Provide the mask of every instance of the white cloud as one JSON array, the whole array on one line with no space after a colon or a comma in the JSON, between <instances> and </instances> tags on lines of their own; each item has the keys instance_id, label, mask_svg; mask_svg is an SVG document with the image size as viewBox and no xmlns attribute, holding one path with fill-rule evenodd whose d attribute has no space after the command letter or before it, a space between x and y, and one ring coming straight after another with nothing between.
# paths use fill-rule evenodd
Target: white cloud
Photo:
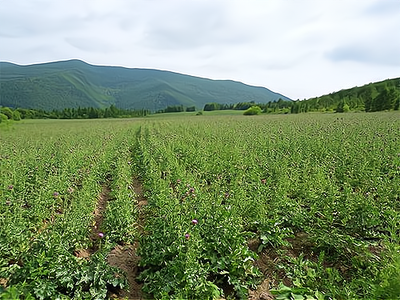
<instances>
[{"instance_id":1,"label":"white cloud","mask_svg":"<svg viewBox=\"0 0 400 300\"><path fill-rule=\"evenodd\" d=\"M12 0L0 0L0 60L24 64L75 58L95 64L164 69L192 75L218 79L231 79L266 87L296 99L314 96L351 86L392 77L399 77L400 51L400 41L397 37L400 26L400 2L396 0L350 0L344 1L326 0L322 1L314 0L142 0Z\"/></svg>"}]
</instances>

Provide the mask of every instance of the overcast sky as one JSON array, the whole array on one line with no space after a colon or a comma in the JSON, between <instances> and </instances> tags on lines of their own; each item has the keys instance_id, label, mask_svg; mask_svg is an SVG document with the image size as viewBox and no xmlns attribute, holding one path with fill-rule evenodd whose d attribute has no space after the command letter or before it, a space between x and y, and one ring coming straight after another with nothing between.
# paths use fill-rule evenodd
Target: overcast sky
<instances>
[{"instance_id":1,"label":"overcast sky","mask_svg":"<svg viewBox=\"0 0 400 300\"><path fill-rule=\"evenodd\" d=\"M263 86L294 99L304 99L379 80L400 77L400 0L0 0L0 60L21 64L29 64L77 58L92 64L161 69L213 79L231 79L252 85Z\"/></svg>"}]
</instances>

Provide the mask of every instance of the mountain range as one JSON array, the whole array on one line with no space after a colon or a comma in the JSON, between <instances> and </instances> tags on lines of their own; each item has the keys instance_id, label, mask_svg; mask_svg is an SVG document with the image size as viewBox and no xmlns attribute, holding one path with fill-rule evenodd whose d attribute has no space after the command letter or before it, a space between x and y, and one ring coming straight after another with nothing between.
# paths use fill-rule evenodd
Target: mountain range
<instances>
[{"instance_id":1,"label":"mountain range","mask_svg":"<svg viewBox=\"0 0 400 300\"><path fill-rule=\"evenodd\" d=\"M83 107L103 108L112 105L125 109L145 109L156 111L171 106L181 105L185 107L194 106L200 110L208 103L232 104L242 102L248 102L265 103L280 100L290 100L289 98L263 87L257 87L230 80L214 80L186 75L168 71L108 66L94 66L79 60L69 60L56 62L28 65L19 65L7 62L0 62L0 106L39 109L47 110Z\"/></svg>"}]
</instances>

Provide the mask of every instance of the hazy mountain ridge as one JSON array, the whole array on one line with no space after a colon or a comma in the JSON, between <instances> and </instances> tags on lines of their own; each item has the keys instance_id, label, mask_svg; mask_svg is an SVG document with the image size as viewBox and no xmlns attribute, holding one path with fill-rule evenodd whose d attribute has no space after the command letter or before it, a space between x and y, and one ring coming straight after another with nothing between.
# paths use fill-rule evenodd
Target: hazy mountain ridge
<instances>
[{"instance_id":1,"label":"hazy mountain ridge","mask_svg":"<svg viewBox=\"0 0 400 300\"><path fill-rule=\"evenodd\" d=\"M107 66L94 66L78 60L63 61L23 66L5 62L0 62L0 105L4 106L41 109L47 110L82 107L107 107L112 104L125 109L149 109L155 111L172 105L195 106L200 109L207 103L213 102L220 103L233 103L254 101L258 103L265 103L279 99L290 100L289 98L263 87L250 86L242 83L229 80L214 80L186 75L168 71Z\"/></svg>"}]
</instances>

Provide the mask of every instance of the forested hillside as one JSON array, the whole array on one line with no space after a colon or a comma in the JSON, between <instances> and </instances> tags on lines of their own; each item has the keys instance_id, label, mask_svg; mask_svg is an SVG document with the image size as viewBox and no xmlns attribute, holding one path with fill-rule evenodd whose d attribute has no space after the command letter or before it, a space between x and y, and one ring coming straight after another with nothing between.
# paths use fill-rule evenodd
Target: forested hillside
<instances>
[{"instance_id":1,"label":"forested hillside","mask_svg":"<svg viewBox=\"0 0 400 300\"><path fill-rule=\"evenodd\" d=\"M280 99L290 100L286 97L265 88L246 85L242 83L228 80L214 80L190 76L166 71L146 69L132 69L120 67L100 66L94 66L78 60L57 62L24 66L0 62L0 105L15 108L24 108L41 109L47 111L83 107L105 108L115 104L116 108L135 110L142 109L157 111L170 106L181 105L185 107L194 107L201 109L207 102L228 103L237 103L243 101L253 101L266 103Z\"/></svg>"},{"instance_id":2,"label":"forested hillside","mask_svg":"<svg viewBox=\"0 0 400 300\"><path fill-rule=\"evenodd\" d=\"M354 87L350 89L346 89L319 97L309 99L304 101L297 102L293 109L296 111L302 111L331 110L339 112L343 112L347 110L355 110L371 112L375 111L392 110L399 110L400 92L400 78L396 78L394 79L388 79L380 82L370 83L360 87Z\"/></svg>"},{"instance_id":3,"label":"forested hillside","mask_svg":"<svg viewBox=\"0 0 400 300\"><path fill-rule=\"evenodd\" d=\"M107 108L113 107L126 111L167 112L178 111L244 109L257 104L267 113L298 113L314 111L329 111L333 112L398 110L400 105L400 78L390 79L379 82L370 83L360 87L356 87L301 101L295 101L262 87L249 86L239 82L224 80L211 80L165 71L145 69L130 69L121 67L95 66L76 60L24 66L0 62L0 106L16 109L32 109L45 112L59 111L53 117L68 118L78 115L84 118L90 114L95 117L110 117ZM47 117L42 113L35 113L36 117ZM25 112L20 110L21 115L25 118ZM87 110L77 112L79 108Z\"/></svg>"}]
</instances>

